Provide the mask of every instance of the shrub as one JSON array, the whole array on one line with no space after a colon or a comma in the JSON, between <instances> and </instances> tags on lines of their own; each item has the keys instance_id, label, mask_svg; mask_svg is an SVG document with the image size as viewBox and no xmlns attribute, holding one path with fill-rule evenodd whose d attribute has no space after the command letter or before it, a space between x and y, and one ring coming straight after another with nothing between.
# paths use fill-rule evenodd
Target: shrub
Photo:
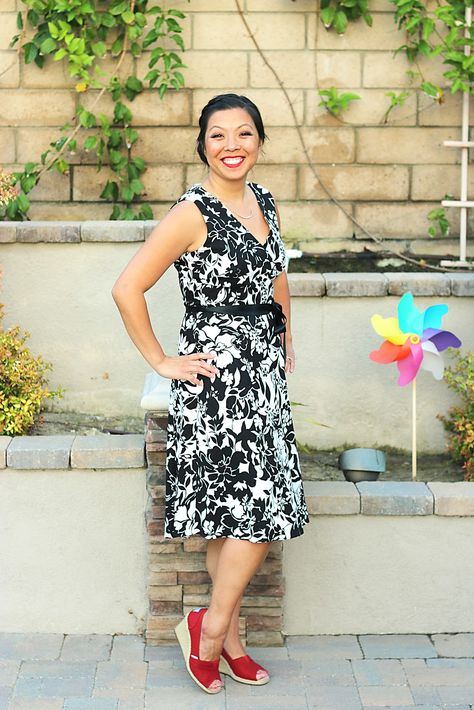
<instances>
[{"instance_id":1,"label":"shrub","mask_svg":"<svg viewBox=\"0 0 474 710\"><path fill-rule=\"evenodd\" d=\"M35 416L40 410L43 399L47 398L62 397L64 390L60 387L52 392L48 388L48 382L45 374L48 369L52 369L52 365L44 360L41 356L34 357L24 343L30 335L27 331L21 333L18 325L5 331L1 326L1 322L4 316L2 303L0 304L0 435L8 435L13 436L27 434L34 423Z\"/></svg>"},{"instance_id":2,"label":"shrub","mask_svg":"<svg viewBox=\"0 0 474 710\"><path fill-rule=\"evenodd\" d=\"M474 352L466 351L462 354L459 350L449 348L456 359L455 365L445 368L445 378L449 387L455 391L461 398L461 405L452 407L448 410L448 416L438 414L437 418L441 420L449 434L448 450L455 462L461 463L465 472L465 480L474 482Z\"/></svg>"}]
</instances>

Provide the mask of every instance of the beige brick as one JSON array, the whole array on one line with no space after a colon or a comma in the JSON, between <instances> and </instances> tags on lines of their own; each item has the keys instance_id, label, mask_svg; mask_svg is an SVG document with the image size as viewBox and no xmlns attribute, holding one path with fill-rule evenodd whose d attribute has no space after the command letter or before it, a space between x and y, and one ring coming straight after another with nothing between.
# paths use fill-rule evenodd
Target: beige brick
<instances>
[{"instance_id":1,"label":"beige brick","mask_svg":"<svg viewBox=\"0 0 474 710\"><path fill-rule=\"evenodd\" d=\"M443 98L443 103L439 104L430 97L423 93L419 93L419 124L425 126L460 126L462 117L462 92L452 94L446 91Z\"/></svg>"},{"instance_id":2,"label":"beige brick","mask_svg":"<svg viewBox=\"0 0 474 710\"><path fill-rule=\"evenodd\" d=\"M197 12L215 12L219 11L224 12L235 12L235 0L173 0L172 7L176 9L179 9L186 14L191 14ZM156 4L160 5L159 0L154 0L148 4L151 7Z\"/></svg>"},{"instance_id":3,"label":"beige brick","mask_svg":"<svg viewBox=\"0 0 474 710\"><path fill-rule=\"evenodd\" d=\"M458 198L460 195L460 167L452 165L419 165L413 167L412 187L411 196L412 200L442 200L446 192ZM474 199L474 175L471 170L468 176L469 180L468 185L468 199Z\"/></svg>"},{"instance_id":4,"label":"beige brick","mask_svg":"<svg viewBox=\"0 0 474 710\"><path fill-rule=\"evenodd\" d=\"M362 19L352 23L344 34L339 35L332 30L327 32L322 24L317 30L317 46L322 49L352 50L356 49L365 50L377 49L386 50L399 48L405 41L404 32L398 30L393 15L373 13L373 24L370 29ZM318 20L316 13L309 16L310 27L315 27ZM310 35L315 33L310 28Z\"/></svg>"},{"instance_id":5,"label":"beige brick","mask_svg":"<svg viewBox=\"0 0 474 710\"><path fill-rule=\"evenodd\" d=\"M244 611L246 607L258 608L267 606L268 607L281 607L281 598L262 596L248 596L243 594L241 603L242 611Z\"/></svg>"},{"instance_id":6,"label":"beige brick","mask_svg":"<svg viewBox=\"0 0 474 710\"><path fill-rule=\"evenodd\" d=\"M328 52L322 51L318 51L313 55L316 68L315 70L317 79L316 84L321 88L325 88L333 86L346 89L347 86L358 87L361 83L361 55L357 52L349 52L341 54L340 52L332 51ZM317 93L316 89L313 85L312 89Z\"/></svg>"},{"instance_id":7,"label":"beige brick","mask_svg":"<svg viewBox=\"0 0 474 710\"><path fill-rule=\"evenodd\" d=\"M145 193L141 199L148 201L154 201L175 200L181 195L184 190L184 168L180 165L171 165L148 166L141 179L145 187Z\"/></svg>"},{"instance_id":8,"label":"beige brick","mask_svg":"<svg viewBox=\"0 0 474 710\"><path fill-rule=\"evenodd\" d=\"M283 618L281 615L268 617L259 615L250 615L246 617L247 627L248 631L259 631L264 630L281 631Z\"/></svg>"},{"instance_id":9,"label":"beige brick","mask_svg":"<svg viewBox=\"0 0 474 710\"><path fill-rule=\"evenodd\" d=\"M390 204L377 202L373 203L359 204L355 205L355 216L360 223L371 232L379 236L397 239L405 239L409 237L420 237L427 236L427 231L430 223L427 217L428 212L438 205L432 202ZM457 216L458 210L447 211L447 215L452 231L459 220ZM358 226L353 226L357 235L362 233Z\"/></svg>"},{"instance_id":10,"label":"beige brick","mask_svg":"<svg viewBox=\"0 0 474 710\"><path fill-rule=\"evenodd\" d=\"M198 162L199 158L195 149L195 144L197 133L196 128L190 128L178 127L173 129L166 127L158 127L154 128L144 128L139 131L139 139L135 145L137 154L145 156L150 163L160 164L165 163Z\"/></svg>"},{"instance_id":11,"label":"beige brick","mask_svg":"<svg viewBox=\"0 0 474 710\"><path fill-rule=\"evenodd\" d=\"M179 555L164 555L150 556L151 571L155 571L157 572L175 570L179 572L189 572L194 571L201 572L206 570L205 563L205 554L195 553L192 555L187 554ZM152 558L156 556L156 560Z\"/></svg>"},{"instance_id":12,"label":"beige brick","mask_svg":"<svg viewBox=\"0 0 474 710\"><path fill-rule=\"evenodd\" d=\"M404 166L314 166L322 182L338 200L394 200L407 199L409 183L409 169ZM309 167L300 167L299 198L309 200L326 199L327 195L322 188Z\"/></svg>"},{"instance_id":13,"label":"beige brick","mask_svg":"<svg viewBox=\"0 0 474 710\"><path fill-rule=\"evenodd\" d=\"M247 642L249 645L260 646L280 646L284 645L284 639L282 633L278 631L247 631Z\"/></svg>"},{"instance_id":14,"label":"beige brick","mask_svg":"<svg viewBox=\"0 0 474 710\"><path fill-rule=\"evenodd\" d=\"M67 64L63 61L57 62L53 61L52 58L47 58L42 69L33 62L25 64L23 54L21 57L21 84L23 88L32 88L57 89L68 88L73 89L78 80L70 76L67 68Z\"/></svg>"},{"instance_id":15,"label":"beige brick","mask_svg":"<svg viewBox=\"0 0 474 710\"><path fill-rule=\"evenodd\" d=\"M185 171L185 186L188 187L196 183L200 184L204 181L207 176L208 172L207 166L200 162L196 164L186 166Z\"/></svg>"},{"instance_id":16,"label":"beige brick","mask_svg":"<svg viewBox=\"0 0 474 710\"><path fill-rule=\"evenodd\" d=\"M459 162L459 152L443 146L443 140L459 138L457 129L439 128L396 127L374 128L358 128L357 162L372 163L407 163L411 164L440 163L454 163Z\"/></svg>"},{"instance_id":17,"label":"beige brick","mask_svg":"<svg viewBox=\"0 0 474 710\"><path fill-rule=\"evenodd\" d=\"M19 72L19 61L18 54L14 51L0 51L0 89L10 88L14 88L19 86L20 77Z\"/></svg>"},{"instance_id":18,"label":"beige brick","mask_svg":"<svg viewBox=\"0 0 474 710\"><path fill-rule=\"evenodd\" d=\"M293 51L266 51L265 55L269 63L276 71L286 88L313 88L316 82L315 63L315 56L313 52L295 50ZM250 53L250 87L279 87L275 77L257 53Z\"/></svg>"},{"instance_id":19,"label":"beige brick","mask_svg":"<svg viewBox=\"0 0 474 710\"><path fill-rule=\"evenodd\" d=\"M33 202L29 212L29 217L33 220L48 220L71 221L96 220L109 220L112 209L111 205L103 202L91 203L75 204L71 202Z\"/></svg>"},{"instance_id":20,"label":"beige brick","mask_svg":"<svg viewBox=\"0 0 474 710\"><path fill-rule=\"evenodd\" d=\"M342 91L358 94L361 98L351 102L346 111L341 114L341 119L345 124L366 126L372 124L382 124L386 112L390 105L390 98L385 94L385 90L377 89L363 89L356 87L345 88ZM331 115L324 106L320 106L321 98L317 92L307 90L306 95L306 117L305 124L310 125L341 125L339 119ZM395 108L389 115L388 125L416 125L416 95L413 91L411 96L406 99L403 106Z\"/></svg>"},{"instance_id":21,"label":"beige brick","mask_svg":"<svg viewBox=\"0 0 474 710\"><path fill-rule=\"evenodd\" d=\"M247 179L264 185L272 194L276 200L291 200L296 199L297 174L297 168L293 166L279 165L261 165L257 164L249 174Z\"/></svg>"},{"instance_id":22,"label":"beige brick","mask_svg":"<svg viewBox=\"0 0 474 710\"><path fill-rule=\"evenodd\" d=\"M192 606L207 606L209 602L209 594L183 594L183 605Z\"/></svg>"},{"instance_id":23,"label":"beige brick","mask_svg":"<svg viewBox=\"0 0 474 710\"><path fill-rule=\"evenodd\" d=\"M180 586L163 585L157 586L153 585L148 588L149 599L154 601L158 600L163 601L182 601L182 587Z\"/></svg>"},{"instance_id":24,"label":"beige brick","mask_svg":"<svg viewBox=\"0 0 474 710\"><path fill-rule=\"evenodd\" d=\"M183 594L209 594L211 585L207 584L192 584L183 586Z\"/></svg>"},{"instance_id":25,"label":"beige brick","mask_svg":"<svg viewBox=\"0 0 474 710\"><path fill-rule=\"evenodd\" d=\"M207 572L207 571L198 572L194 571L185 571L181 572L181 570L178 574L178 583L183 585L198 584L209 584L211 580Z\"/></svg>"},{"instance_id":26,"label":"beige brick","mask_svg":"<svg viewBox=\"0 0 474 710\"><path fill-rule=\"evenodd\" d=\"M455 259L459 259L459 238L452 239L444 238L435 238L417 239L412 242L408 242L408 247L413 254L426 256L433 255L446 258L446 256L451 257ZM474 241L470 238L467 243L467 256L469 259L474 257ZM471 217L470 222L470 232L473 227Z\"/></svg>"},{"instance_id":27,"label":"beige brick","mask_svg":"<svg viewBox=\"0 0 474 710\"><path fill-rule=\"evenodd\" d=\"M18 34L19 30L17 29L16 22L17 12L1 12L0 33L0 49L8 49L11 41L14 35Z\"/></svg>"},{"instance_id":28,"label":"beige brick","mask_svg":"<svg viewBox=\"0 0 474 710\"><path fill-rule=\"evenodd\" d=\"M1 12L14 11L16 8L16 0L2 0L2 8Z\"/></svg>"},{"instance_id":29,"label":"beige brick","mask_svg":"<svg viewBox=\"0 0 474 710\"><path fill-rule=\"evenodd\" d=\"M169 601L153 600L149 599L149 610L151 615L167 616L171 614L179 614L182 610L182 601Z\"/></svg>"},{"instance_id":30,"label":"beige brick","mask_svg":"<svg viewBox=\"0 0 474 710\"><path fill-rule=\"evenodd\" d=\"M4 128L0 128L0 162L5 168L9 163L13 163L15 159L15 133L13 129Z\"/></svg>"},{"instance_id":31,"label":"beige brick","mask_svg":"<svg viewBox=\"0 0 474 710\"><path fill-rule=\"evenodd\" d=\"M255 103L260 111L262 118L265 127L274 126L279 126L294 125L294 119L285 96L280 89L251 89L243 88L234 93L243 94ZM216 90L202 90L196 89L193 93L193 124L198 126L199 119L202 109L212 97L216 96ZM297 123L303 123L304 103L303 90L289 90L289 94L291 102L296 114Z\"/></svg>"},{"instance_id":32,"label":"beige brick","mask_svg":"<svg viewBox=\"0 0 474 710\"><path fill-rule=\"evenodd\" d=\"M177 585L177 573L172 571L167 572L158 572L150 573L148 580L149 585Z\"/></svg>"},{"instance_id":33,"label":"beige brick","mask_svg":"<svg viewBox=\"0 0 474 710\"><path fill-rule=\"evenodd\" d=\"M385 52L365 52L362 59L362 64L363 86L371 88L383 87L388 90L411 88L412 84L406 72L414 69L414 65L409 62L405 54L401 52L396 55L389 51ZM414 81L413 86L417 86L418 82Z\"/></svg>"},{"instance_id":34,"label":"beige brick","mask_svg":"<svg viewBox=\"0 0 474 710\"><path fill-rule=\"evenodd\" d=\"M73 169L73 201L98 201L101 193L108 179L109 180L116 180L118 176L109 168L105 166L98 172L95 166L75 166Z\"/></svg>"},{"instance_id":35,"label":"beige brick","mask_svg":"<svg viewBox=\"0 0 474 710\"><path fill-rule=\"evenodd\" d=\"M190 88L206 88L211 86L217 89L229 90L247 85L247 52L205 51L190 51L184 53L183 60L187 67L182 69L182 73L185 79L185 87ZM142 79L149 70L146 61L146 57L143 56L137 59L137 75Z\"/></svg>"},{"instance_id":36,"label":"beige brick","mask_svg":"<svg viewBox=\"0 0 474 710\"><path fill-rule=\"evenodd\" d=\"M394 13L394 7L390 0L372 0L370 7L371 15L375 11L380 12L384 11L385 12L389 12Z\"/></svg>"},{"instance_id":37,"label":"beige brick","mask_svg":"<svg viewBox=\"0 0 474 710\"><path fill-rule=\"evenodd\" d=\"M135 98L133 102L121 99L122 103L129 107L133 115L132 126L169 126L188 125L190 121L190 92L186 90L169 90L161 100L156 91L146 90ZM113 102L110 95L104 95L95 109L96 114L102 112L109 116L113 116ZM88 109L96 98L99 92L95 90L82 95L82 105Z\"/></svg>"},{"instance_id":38,"label":"beige brick","mask_svg":"<svg viewBox=\"0 0 474 710\"><path fill-rule=\"evenodd\" d=\"M74 114L74 99L71 92L57 90L48 92L32 90L13 90L9 89L2 91L2 101L0 105L0 121L1 125L22 126L59 126L73 118Z\"/></svg>"},{"instance_id":39,"label":"beige brick","mask_svg":"<svg viewBox=\"0 0 474 710\"><path fill-rule=\"evenodd\" d=\"M315 4L314 0L297 0L297 2L292 2L288 3L287 0L273 0L270 2L267 0L247 0L246 5L247 12L279 12L294 13L295 11L300 12L315 12Z\"/></svg>"},{"instance_id":40,"label":"beige brick","mask_svg":"<svg viewBox=\"0 0 474 710\"><path fill-rule=\"evenodd\" d=\"M354 134L353 129L347 127L331 128L315 128L309 127L302 130L303 138L307 147L311 161L322 163L352 162L354 158ZM265 152L261 159L261 163L307 163L296 129L286 128L274 128L271 133L271 141L265 147Z\"/></svg>"},{"instance_id":41,"label":"beige brick","mask_svg":"<svg viewBox=\"0 0 474 710\"><path fill-rule=\"evenodd\" d=\"M325 202L313 203L286 203L280 202L279 207L282 223L282 232L284 240L307 239L326 237L333 239L352 236L353 229L352 222L334 203ZM351 205L342 203L346 210L351 214Z\"/></svg>"},{"instance_id":42,"label":"beige brick","mask_svg":"<svg viewBox=\"0 0 474 710\"><path fill-rule=\"evenodd\" d=\"M35 161L40 162L41 153L48 149L50 142L61 137L61 133L59 128L20 128L16 131L17 135L17 160L22 163Z\"/></svg>"},{"instance_id":43,"label":"beige brick","mask_svg":"<svg viewBox=\"0 0 474 710\"><path fill-rule=\"evenodd\" d=\"M207 548L207 540L201 537L195 537L184 540L183 548L185 552L206 552Z\"/></svg>"},{"instance_id":44,"label":"beige brick","mask_svg":"<svg viewBox=\"0 0 474 710\"><path fill-rule=\"evenodd\" d=\"M28 198L32 201L49 201L53 200L68 201L70 194L70 176L66 174L60 174L56 171L46 171L41 177L37 185L28 194ZM17 164L9 167L10 170L14 170L23 171L23 165Z\"/></svg>"},{"instance_id":45,"label":"beige brick","mask_svg":"<svg viewBox=\"0 0 474 710\"><path fill-rule=\"evenodd\" d=\"M254 13L246 16L250 29L261 49L265 50L292 49L303 49L305 45L305 18L302 13L294 12L291 16L275 12L270 15L266 13ZM234 13L228 15L209 13L195 16L193 20L193 49L200 49L255 49L255 46L240 18Z\"/></svg>"}]
</instances>

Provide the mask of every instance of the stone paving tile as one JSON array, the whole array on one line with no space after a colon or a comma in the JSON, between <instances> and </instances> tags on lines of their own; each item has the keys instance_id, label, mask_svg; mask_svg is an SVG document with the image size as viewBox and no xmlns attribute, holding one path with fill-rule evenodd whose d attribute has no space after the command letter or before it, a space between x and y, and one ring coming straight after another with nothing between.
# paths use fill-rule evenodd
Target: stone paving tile
<instances>
[{"instance_id":1,"label":"stone paving tile","mask_svg":"<svg viewBox=\"0 0 474 710\"><path fill-rule=\"evenodd\" d=\"M321 659L325 660L335 658L349 659L356 658L362 658L363 654L355 635L344 635L334 636L316 635L311 637L305 636L296 636L288 637L286 641L288 652L290 658L299 659L309 656L313 659Z\"/></svg>"},{"instance_id":2,"label":"stone paving tile","mask_svg":"<svg viewBox=\"0 0 474 710\"><path fill-rule=\"evenodd\" d=\"M387 634L383 635L373 634L359 636L360 644L366 658L419 658L436 657L437 653L427 635L423 634Z\"/></svg>"},{"instance_id":3,"label":"stone paving tile","mask_svg":"<svg viewBox=\"0 0 474 710\"><path fill-rule=\"evenodd\" d=\"M472 686L467 686L463 687L455 686L437 686L436 688L442 703L446 704L450 703L455 704L465 703L466 704L474 702L474 685Z\"/></svg>"},{"instance_id":4,"label":"stone paving tile","mask_svg":"<svg viewBox=\"0 0 474 710\"><path fill-rule=\"evenodd\" d=\"M407 682L406 674L400 660L396 659L355 659L351 661L353 671L357 684L363 686L382 685L386 686L391 685L405 685Z\"/></svg>"},{"instance_id":5,"label":"stone paving tile","mask_svg":"<svg viewBox=\"0 0 474 710\"><path fill-rule=\"evenodd\" d=\"M92 694L92 698L113 698L117 700L119 710L143 710L145 702L145 693L144 689L130 688L95 688Z\"/></svg>"},{"instance_id":6,"label":"stone paving tile","mask_svg":"<svg viewBox=\"0 0 474 710\"><path fill-rule=\"evenodd\" d=\"M134 688L145 689L148 668L148 664L144 662L110 661L99 661L97 664L97 669L95 681L95 688L108 688L112 689L125 688Z\"/></svg>"},{"instance_id":7,"label":"stone paving tile","mask_svg":"<svg viewBox=\"0 0 474 710\"><path fill-rule=\"evenodd\" d=\"M93 678L84 677L80 676L76 677L56 677L45 677L19 678L15 686L14 696L35 698L75 696L90 697L93 686Z\"/></svg>"},{"instance_id":8,"label":"stone paving tile","mask_svg":"<svg viewBox=\"0 0 474 710\"><path fill-rule=\"evenodd\" d=\"M448 667L461 668L466 667L470 668L474 667L474 658L431 658L426 660L426 665L430 667L443 667L450 668Z\"/></svg>"},{"instance_id":9,"label":"stone paving tile","mask_svg":"<svg viewBox=\"0 0 474 710\"><path fill-rule=\"evenodd\" d=\"M11 696L12 692L11 686L0 686L0 710L8 710L9 704L9 700Z\"/></svg>"},{"instance_id":10,"label":"stone paving tile","mask_svg":"<svg viewBox=\"0 0 474 710\"><path fill-rule=\"evenodd\" d=\"M445 665L429 666L423 662L423 665L410 663L410 659L403 660L403 664L408 680L411 686L440 686L445 685L470 686L474 686L474 667L463 665L459 666Z\"/></svg>"},{"instance_id":11,"label":"stone paving tile","mask_svg":"<svg viewBox=\"0 0 474 710\"><path fill-rule=\"evenodd\" d=\"M375 706L371 705L363 706L362 710L410 710L411 707L414 707L418 710L471 710L471 706L467 705L444 705L420 704L422 705L417 704L416 706L398 705L391 705Z\"/></svg>"},{"instance_id":12,"label":"stone paving tile","mask_svg":"<svg viewBox=\"0 0 474 710\"><path fill-rule=\"evenodd\" d=\"M146 692L145 710L226 710L226 700L224 691L220 691L218 694L212 695L205 693L193 683L193 687L189 688L181 688L178 693L175 688L154 688ZM244 708L241 704L239 708Z\"/></svg>"},{"instance_id":13,"label":"stone paving tile","mask_svg":"<svg viewBox=\"0 0 474 710\"><path fill-rule=\"evenodd\" d=\"M143 661L145 652L145 641L143 637L138 635L115 635L113 638L113 643L110 658L113 661Z\"/></svg>"},{"instance_id":14,"label":"stone paving tile","mask_svg":"<svg viewBox=\"0 0 474 710\"><path fill-rule=\"evenodd\" d=\"M227 698L226 710L307 710L308 706L307 700L305 695L287 696L282 696L277 695L273 696L267 696L259 701L257 698L248 698L249 702L243 702L241 698L235 698L231 699Z\"/></svg>"},{"instance_id":15,"label":"stone paving tile","mask_svg":"<svg viewBox=\"0 0 474 710\"><path fill-rule=\"evenodd\" d=\"M0 661L0 686L9 686L13 685L16 679L20 665L20 660L6 660L4 661Z\"/></svg>"},{"instance_id":16,"label":"stone paving tile","mask_svg":"<svg viewBox=\"0 0 474 710\"><path fill-rule=\"evenodd\" d=\"M309 688L314 685L355 685L355 679L352 670L350 660L333 660L325 661L317 660L313 661L305 660L302 665L303 669L303 678L305 685Z\"/></svg>"},{"instance_id":17,"label":"stone paving tile","mask_svg":"<svg viewBox=\"0 0 474 710\"><path fill-rule=\"evenodd\" d=\"M113 636L106 634L67 634L64 639L60 657L63 660L87 660L92 659L97 661L109 659Z\"/></svg>"},{"instance_id":18,"label":"stone paving tile","mask_svg":"<svg viewBox=\"0 0 474 710\"><path fill-rule=\"evenodd\" d=\"M458 633L456 634L432 634L431 637L433 643L438 654L442 656L457 657L474 657L474 633Z\"/></svg>"},{"instance_id":19,"label":"stone paving tile","mask_svg":"<svg viewBox=\"0 0 474 710\"><path fill-rule=\"evenodd\" d=\"M63 642L63 634L47 633L34 633L0 632L0 658L5 660L10 659L58 659Z\"/></svg>"},{"instance_id":20,"label":"stone paving tile","mask_svg":"<svg viewBox=\"0 0 474 710\"><path fill-rule=\"evenodd\" d=\"M17 679L59 678L57 679L83 677L88 678L93 680L96 669L96 661L64 661L60 660L46 661L41 661L29 660L22 662Z\"/></svg>"},{"instance_id":21,"label":"stone paving tile","mask_svg":"<svg viewBox=\"0 0 474 710\"><path fill-rule=\"evenodd\" d=\"M145 648L145 661L152 661L173 660L183 659L182 651L179 646L175 645L151 646L147 645Z\"/></svg>"},{"instance_id":22,"label":"stone paving tile","mask_svg":"<svg viewBox=\"0 0 474 710\"><path fill-rule=\"evenodd\" d=\"M118 700L113 698L67 698L65 701L63 710L117 710L118 706Z\"/></svg>"},{"instance_id":23,"label":"stone paving tile","mask_svg":"<svg viewBox=\"0 0 474 710\"><path fill-rule=\"evenodd\" d=\"M388 686L376 685L371 686L359 686L358 689L362 703L366 705L415 705L414 699L408 685L392 685Z\"/></svg>"},{"instance_id":24,"label":"stone paving tile","mask_svg":"<svg viewBox=\"0 0 474 710\"><path fill-rule=\"evenodd\" d=\"M38 699L39 698L24 698L14 697L8 706L8 710L63 710L64 700L63 698L55 698L51 697Z\"/></svg>"},{"instance_id":25,"label":"stone paving tile","mask_svg":"<svg viewBox=\"0 0 474 710\"><path fill-rule=\"evenodd\" d=\"M306 693L309 708L314 708L318 710L361 710L362 706L357 689L358 688L346 686L315 686Z\"/></svg>"}]
</instances>

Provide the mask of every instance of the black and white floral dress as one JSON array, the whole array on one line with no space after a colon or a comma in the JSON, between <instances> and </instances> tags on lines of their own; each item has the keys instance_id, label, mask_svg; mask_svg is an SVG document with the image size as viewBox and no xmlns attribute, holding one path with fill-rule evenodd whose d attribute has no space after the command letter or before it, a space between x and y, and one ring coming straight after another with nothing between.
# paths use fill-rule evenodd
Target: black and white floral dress
<instances>
[{"instance_id":1,"label":"black and white floral dress","mask_svg":"<svg viewBox=\"0 0 474 710\"><path fill-rule=\"evenodd\" d=\"M212 362L220 373L210 377L198 373L201 385L178 379L171 379L167 436L165 538L199 535L208 538L228 537L256 542L287 539L301 535L305 524L309 522L289 401L281 336L273 330L269 313L248 316L225 313L185 312L179 333L178 356L198 351L218 354ZM193 185L176 201L191 200L199 208L207 225L208 235L204 245L191 252L185 252L174 262L184 303L196 305L229 305L263 303L273 300L273 279L285 269L285 250L280 236L274 201L269 191L256 183L248 183L254 192L270 229L266 242L262 245L219 200L200 185Z\"/></svg>"}]
</instances>

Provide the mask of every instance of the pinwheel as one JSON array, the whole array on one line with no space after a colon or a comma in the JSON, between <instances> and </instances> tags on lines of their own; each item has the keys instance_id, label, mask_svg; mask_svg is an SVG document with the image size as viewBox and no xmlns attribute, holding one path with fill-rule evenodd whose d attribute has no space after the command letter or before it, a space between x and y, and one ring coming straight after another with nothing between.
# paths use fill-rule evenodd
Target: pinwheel
<instances>
[{"instance_id":1,"label":"pinwheel","mask_svg":"<svg viewBox=\"0 0 474 710\"><path fill-rule=\"evenodd\" d=\"M430 371L437 380L443 379L444 363L441 353L449 347L459 347L462 343L454 334L441 328L442 317L448 312L448 306L444 304L430 306L423 313L414 305L412 292L405 292L398 303L398 318L392 317L384 318L378 314L372 315L371 322L374 329L384 340L378 350L369 353L370 359L381 364L396 362L399 372L397 383L402 387L412 381L413 438L412 464L412 478L416 479L416 377L420 368Z\"/></svg>"}]
</instances>

